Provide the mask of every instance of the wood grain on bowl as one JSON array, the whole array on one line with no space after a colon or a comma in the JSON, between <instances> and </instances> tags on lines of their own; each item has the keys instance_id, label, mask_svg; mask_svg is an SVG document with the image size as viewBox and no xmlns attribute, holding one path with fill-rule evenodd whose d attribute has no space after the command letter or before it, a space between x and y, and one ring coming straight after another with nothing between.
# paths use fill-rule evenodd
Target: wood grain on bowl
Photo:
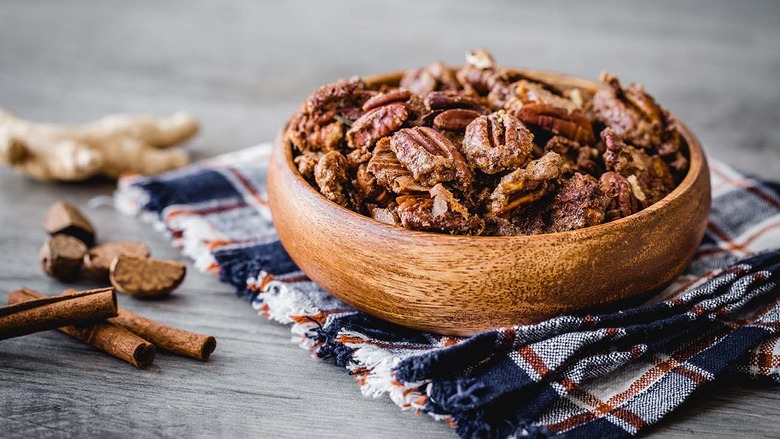
<instances>
[{"instance_id":1,"label":"wood grain on bowl","mask_svg":"<svg viewBox=\"0 0 780 439\"><path fill-rule=\"evenodd\" d=\"M444 334L467 335L496 327L531 323L551 317L642 295L667 285L682 272L691 259L705 231L710 205L710 183L708 166L699 142L686 126L678 122L678 128L686 142L690 161L688 174L677 188L662 200L636 214L606 224L560 233L515 237L457 236L413 231L380 223L329 201L300 176L294 164L291 145L282 135L277 140L269 169L268 182L270 206L281 242L297 265L314 281L336 297L364 312L400 325ZM550 82L595 91L601 85L581 79L552 73L522 70L524 74ZM369 83L398 83L400 72L368 78Z\"/></svg>"}]
</instances>

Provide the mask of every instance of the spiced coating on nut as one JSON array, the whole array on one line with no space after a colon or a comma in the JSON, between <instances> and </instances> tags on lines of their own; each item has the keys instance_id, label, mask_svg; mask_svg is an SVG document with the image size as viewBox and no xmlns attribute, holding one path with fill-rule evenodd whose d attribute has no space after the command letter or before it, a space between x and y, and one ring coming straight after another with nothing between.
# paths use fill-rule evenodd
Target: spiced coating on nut
<instances>
[{"instance_id":1,"label":"spiced coating on nut","mask_svg":"<svg viewBox=\"0 0 780 439\"><path fill-rule=\"evenodd\" d=\"M411 91L411 92L420 96L424 96L433 91L440 90L459 90L460 86L452 70L441 62L437 62L422 68L409 70L404 73L400 81L400 87Z\"/></svg>"},{"instance_id":2,"label":"spiced coating on nut","mask_svg":"<svg viewBox=\"0 0 780 439\"><path fill-rule=\"evenodd\" d=\"M518 169L504 176L496 187L490 197L490 212L496 215L504 215L530 203L537 201L554 189L561 174L562 161L560 156L553 152L549 152L542 157L529 163L525 168Z\"/></svg>"},{"instance_id":3,"label":"spiced coating on nut","mask_svg":"<svg viewBox=\"0 0 780 439\"><path fill-rule=\"evenodd\" d=\"M391 146L391 139L386 137L380 140L375 147L374 152L367 166L366 171L375 176L377 184L397 194L402 194L418 192L426 192L431 188L416 181L407 167L401 164Z\"/></svg>"},{"instance_id":4,"label":"spiced coating on nut","mask_svg":"<svg viewBox=\"0 0 780 439\"><path fill-rule=\"evenodd\" d=\"M467 126L462 144L464 154L470 165L488 174L494 174L504 171L518 168L527 162L533 149L533 135L518 119L502 110L476 119Z\"/></svg>"},{"instance_id":5,"label":"spiced coating on nut","mask_svg":"<svg viewBox=\"0 0 780 439\"><path fill-rule=\"evenodd\" d=\"M630 184L626 178L615 172L610 171L602 174L599 180L600 191L603 195L605 199L605 220L610 221L628 216L640 210L641 206L639 202L634 194Z\"/></svg>"},{"instance_id":6,"label":"spiced coating on nut","mask_svg":"<svg viewBox=\"0 0 780 439\"><path fill-rule=\"evenodd\" d=\"M338 82L321 87L306 100L290 121L287 131L287 136L299 151L326 151L337 150L342 143L346 129L344 120L356 120L362 115L362 105L376 93L368 89L363 81L358 79L353 79Z\"/></svg>"},{"instance_id":7,"label":"spiced coating on nut","mask_svg":"<svg viewBox=\"0 0 780 439\"><path fill-rule=\"evenodd\" d=\"M569 177L578 172L597 176L603 174L603 163L601 153L598 148L580 144L574 141L561 136L554 136L545 145L545 152L553 151L559 154L562 158L562 174Z\"/></svg>"},{"instance_id":8,"label":"spiced coating on nut","mask_svg":"<svg viewBox=\"0 0 780 439\"><path fill-rule=\"evenodd\" d=\"M347 185L349 184L348 165L347 159L343 155L337 151L330 151L322 156L314 170L314 176L321 193L330 200L340 205L348 207Z\"/></svg>"},{"instance_id":9,"label":"spiced coating on nut","mask_svg":"<svg viewBox=\"0 0 780 439\"><path fill-rule=\"evenodd\" d=\"M550 204L549 209L550 224L549 229L553 232L568 231L600 224L604 221L605 215L604 208L605 200L600 192L599 181L592 176L576 173L571 178L563 182Z\"/></svg>"},{"instance_id":10,"label":"spiced coating on nut","mask_svg":"<svg viewBox=\"0 0 780 439\"><path fill-rule=\"evenodd\" d=\"M457 179L456 183L462 190L470 187L474 179L474 174L452 142L441 133L432 128L424 127L415 127L401 130L394 134L390 144L398 159L411 173L415 180L427 186L432 186L440 182L452 181Z\"/></svg>"},{"instance_id":11,"label":"spiced coating on nut","mask_svg":"<svg viewBox=\"0 0 780 439\"><path fill-rule=\"evenodd\" d=\"M443 212L436 212L435 199L426 194L424 195L405 195L397 198L398 207L397 213L403 227L415 230L432 231L455 234L474 235L480 234L484 228L484 221L475 215L465 216L456 209L448 208Z\"/></svg>"},{"instance_id":12,"label":"spiced coating on nut","mask_svg":"<svg viewBox=\"0 0 780 439\"><path fill-rule=\"evenodd\" d=\"M400 103L393 103L375 108L364 114L354 122L352 126L346 133L347 144L352 148L366 148L371 146L379 139L392 133L401 127L408 117L408 113L405 106Z\"/></svg>"},{"instance_id":13,"label":"spiced coating on nut","mask_svg":"<svg viewBox=\"0 0 780 439\"><path fill-rule=\"evenodd\" d=\"M612 129L607 128L600 134L606 146L604 159L607 170L616 172L626 178L639 202L643 207L647 207L662 199L674 189L674 179L668 166L659 156L649 156L644 150L626 145Z\"/></svg>"},{"instance_id":14,"label":"spiced coating on nut","mask_svg":"<svg viewBox=\"0 0 780 439\"><path fill-rule=\"evenodd\" d=\"M300 173L329 200L386 224L417 230L454 234L509 236L564 232L616 220L636 213L667 196L688 173L687 149L674 118L637 83L624 87L615 76L604 74L604 89L582 88L552 79L541 79L534 74L500 67L485 49L468 52L465 66L455 69L438 62L402 73L400 83L366 83L356 77L318 88L291 118L284 136L293 146L294 162Z\"/></svg>"}]
</instances>

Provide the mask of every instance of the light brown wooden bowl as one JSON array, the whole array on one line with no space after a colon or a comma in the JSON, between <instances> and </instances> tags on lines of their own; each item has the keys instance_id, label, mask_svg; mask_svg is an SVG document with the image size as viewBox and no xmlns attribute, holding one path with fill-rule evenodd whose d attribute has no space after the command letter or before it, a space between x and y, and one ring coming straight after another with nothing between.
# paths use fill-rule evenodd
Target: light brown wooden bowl
<instances>
[{"instance_id":1,"label":"light brown wooden bowl","mask_svg":"<svg viewBox=\"0 0 780 439\"><path fill-rule=\"evenodd\" d=\"M460 236L414 231L381 223L329 201L301 177L293 162L291 145L282 136L277 140L271 160L268 177L270 206L281 242L294 261L310 278L339 299L366 313L403 326L452 335L469 335L492 328L536 322L556 315L575 312L649 293L667 285L682 272L691 259L704 233L710 206L710 182L708 166L699 142L686 126L680 123L678 127L688 146L690 169L683 181L671 194L643 211L610 223L561 233L514 237ZM526 74L559 84L576 86L595 91L600 85L586 80L545 72L522 70ZM367 78L371 83L398 83L400 73Z\"/></svg>"}]
</instances>

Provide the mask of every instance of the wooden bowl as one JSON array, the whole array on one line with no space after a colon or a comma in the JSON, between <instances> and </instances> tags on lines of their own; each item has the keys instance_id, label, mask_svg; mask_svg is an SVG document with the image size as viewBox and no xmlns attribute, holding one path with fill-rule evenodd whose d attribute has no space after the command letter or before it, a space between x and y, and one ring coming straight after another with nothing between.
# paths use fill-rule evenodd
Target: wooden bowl
<instances>
[{"instance_id":1,"label":"wooden bowl","mask_svg":"<svg viewBox=\"0 0 780 439\"><path fill-rule=\"evenodd\" d=\"M678 127L687 144L690 161L688 174L677 188L662 200L636 214L606 224L560 233L514 237L460 236L414 231L381 223L327 200L301 176L295 167L290 143L282 136L277 140L271 160L268 176L270 206L281 242L296 264L314 281L327 291L353 307L374 316L403 326L451 335L469 335L492 328L532 323L558 315L596 307L655 291L667 285L682 272L691 259L704 234L710 207L710 180L708 166L699 142L686 126L679 122ZM520 70L528 75L559 84L575 86L594 91L602 86L593 82L552 73ZM367 78L370 83L398 84L400 73Z\"/></svg>"}]
</instances>

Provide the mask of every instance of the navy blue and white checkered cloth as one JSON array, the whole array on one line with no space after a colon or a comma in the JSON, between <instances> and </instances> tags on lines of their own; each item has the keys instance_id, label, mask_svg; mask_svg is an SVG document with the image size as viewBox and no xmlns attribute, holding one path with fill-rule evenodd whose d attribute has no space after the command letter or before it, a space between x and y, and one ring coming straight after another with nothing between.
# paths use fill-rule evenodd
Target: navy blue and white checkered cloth
<instances>
[{"instance_id":1,"label":"navy blue and white checkered cloth","mask_svg":"<svg viewBox=\"0 0 780 439\"><path fill-rule=\"evenodd\" d=\"M496 329L468 338L448 337L399 327L358 312L321 290L302 273L289 258L275 235L265 197L265 177L270 145L264 144L154 177L128 177L121 180L116 199L118 208L164 225L173 242L203 270L217 273L266 317L292 326L293 338L319 358L331 358L351 372L367 396L387 395L401 407L426 413L450 423L462 437L551 436L616 437L634 435L678 407L694 390L724 374L740 374L746 378L780 379L780 185L743 176L722 163L712 163L713 207L706 236L686 273L645 306L600 315L562 316L532 325Z\"/></svg>"}]
</instances>

